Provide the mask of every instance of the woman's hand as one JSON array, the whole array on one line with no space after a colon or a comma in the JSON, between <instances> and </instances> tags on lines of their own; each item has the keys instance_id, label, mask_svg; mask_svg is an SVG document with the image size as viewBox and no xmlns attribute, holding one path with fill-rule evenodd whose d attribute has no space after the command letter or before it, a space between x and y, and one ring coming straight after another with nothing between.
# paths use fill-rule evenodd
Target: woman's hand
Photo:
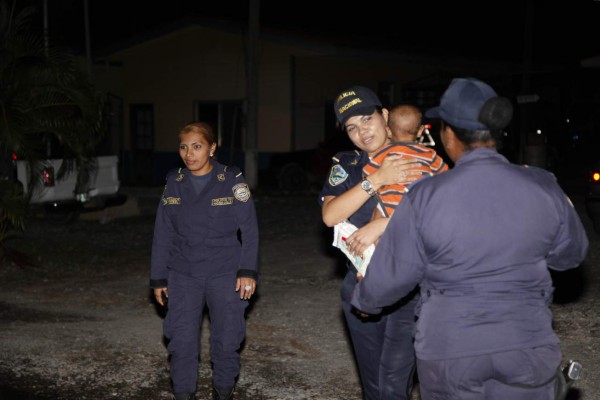
<instances>
[{"instance_id":1,"label":"woman's hand","mask_svg":"<svg viewBox=\"0 0 600 400\"><path fill-rule=\"evenodd\" d=\"M415 158L399 155L389 154L383 161L379 169L369 176L369 179L374 186L378 188L385 185L398 184L408 185L422 176L422 171L418 170L420 165Z\"/></svg>"},{"instance_id":2,"label":"woman's hand","mask_svg":"<svg viewBox=\"0 0 600 400\"><path fill-rule=\"evenodd\" d=\"M168 290L165 286L164 288L154 288L153 290L154 296L156 300L161 306L166 307L168 298Z\"/></svg>"},{"instance_id":3,"label":"woman's hand","mask_svg":"<svg viewBox=\"0 0 600 400\"><path fill-rule=\"evenodd\" d=\"M248 300L254 293L256 288L256 279L251 278L242 277L244 278L236 278L236 286L235 290L240 292L240 299L244 300Z\"/></svg>"},{"instance_id":4,"label":"woman's hand","mask_svg":"<svg viewBox=\"0 0 600 400\"><path fill-rule=\"evenodd\" d=\"M355 255L362 255L371 244L375 244L383 233L389 221L389 218L381 218L372 221L356 231L350 236L347 238L346 243L350 252Z\"/></svg>"}]
</instances>

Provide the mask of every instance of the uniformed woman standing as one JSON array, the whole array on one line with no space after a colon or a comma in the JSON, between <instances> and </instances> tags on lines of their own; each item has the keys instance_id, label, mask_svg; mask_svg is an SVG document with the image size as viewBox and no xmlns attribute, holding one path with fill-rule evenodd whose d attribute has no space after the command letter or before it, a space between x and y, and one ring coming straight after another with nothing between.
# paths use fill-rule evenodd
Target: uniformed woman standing
<instances>
[{"instance_id":1,"label":"uniformed woman standing","mask_svg":"<svg viewBox=\"0 0 600 400\"><path fill-rule=\"evenodd\" d=\"M359 228L347 241L349 250L359 256L382 235L390 218L382 218L370 221L377 204L377 189L384 185L413 181L421 177L420 164L413 158L403 158L389 155L378 170L368 177L363 177L363 169L369 158L390 144L386 127L388 112L382 105L376 94L366 87L356 86L340 93L334 105L334 109L339 123L358 150L342 152L336 155L328 177L319 196L324 224L331 227L347 219ZM351 296L359 278L351 262L347 262L348 269L341 288L342 307L352 342L356 362L359 370L364 400L410 400L415 364L413 334L417 297L410 296L386 309L384 313L374 317L362 316L353 309L350 303Z\"/></svg>"},{"instance_id":2,"label":"uniformed woman standing","mask_svg":"<svg viewBox=\"0 0 600 400\"><path fill-rule=\"evenodd\" d=\"M255 293L258 276L258 228L255 208L250 191L239 169L225 166L213 159L216 148L215 134L207 123L193 122L184 126L179 133L179 154L185 166L169 173L156 218L151 261L150 286L158 303L165 306L168 298L168 310L164 323L164 334L167 339L170 358L170 370L175 400L193 400L197 384L200 349L200 335L204 306L208 306L210 321L210 354L212 365L213 399L232 399L236 380L240 371L240 346L245 337L245 312L249 299Z\"/></svg>"}]
</instances>

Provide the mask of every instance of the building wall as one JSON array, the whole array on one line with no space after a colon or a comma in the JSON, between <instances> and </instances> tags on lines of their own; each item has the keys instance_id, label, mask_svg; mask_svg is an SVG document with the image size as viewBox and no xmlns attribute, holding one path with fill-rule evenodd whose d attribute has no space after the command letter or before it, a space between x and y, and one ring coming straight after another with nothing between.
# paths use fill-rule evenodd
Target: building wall
<instances>
[{"instance_id":1,"label":"building wall","mask_svg":"<svg viewBox=\"0 0 600 400\"><path fill-rule=\"evenodd\" d=\"M155 151L175 151L178 128L194 118L194 101L202 101L232 99L243 99L245 91L243 44L240 36L224 33L217 34L213 30L196 28L182 31L155 39L127 49L112 56L110 59L123 62L125 118L125 129L129 127L128 109L131 104L153 104L155 120ZM126 149L131 147L128 139L125 144Z\"/></svg>"},{"instance_id":2,"label":"building wall","mask_svg":"<svg viewBox=\"0 0 600 400\"><path fill-rule=\"evenodd\" d=\"M246 55L245 40L239 35L199 27L195 27L156 39L127 49L111 56L110 60L122 62L126 130L129 125L128 107L132 104L150 103L154 105L156 136L155 149L160 152L174 150L177 129L194 117L194 101L244 100L246 92L245 65ZM258 51L259 73L257 131L257 143L259 151L274 152L288 151L290 146L291 118L290 49L278 44L262 42ZM129 138L124 145L130 149Z\"/></svg>"},{"instance_id":3,"label":"building wall","mask_svg":"<svg viewBox=\"0 0 600 400\"><path fill-rule=\"evenodd\" d=\"M200 26L193 26L134 45L109 56L106 61L119 66L117 76L114 68L97 68L97 81L105 88L123 99L122 155L124 175L134 182L139 182L140 171L152 169L145 182L162 181L165 172L177 162L177 133L180 127L195 118L194 104L231 101L244 102L247 90L246 77L247 39L239 33ZM341 54L335 47L304 42L285 40L276 36L261 37L256 53L258 66L257 147L259 169L270 166L272 156L281 153L305 151L318 148L323 141L337 133L333 108L334 97L342 90L353 85L363 85L378 91L383 87L390 92L387 97L392 102L399 101L402 85L433 73L421 64L409 63L397 56L366 52ZM154 114L154 144L152 158L147 164L139 164L147 155L132 151L129 108L137 104L152 104ZM236 150L230 162L244 166L244 151Z\"/></svg>"},{"instance_id":4,"label":"building wall","mask_svg":"<svg viewBox=\"0 0 600 400\"><path fill-rule=\"evenodd\" d=\"M398 92L403 84L425 74L423 68L397 60L368 57L331 55L304 47L290 45L279 41L262 40L257 51L259 70L257 132L258 152L282 152L311 149L327 136L326 130L336 128L325 125L333 112L330 107L336 94L346 87L357 84L368 86L375 90L383 82L391 82ZM124 128L129 131L129 105L135 104L153 103L155 118L155 148L157 152L174 151L177 129L194 118L194 101L244 100L246 92L245 64L246 56L245 39L238 34L201 27L193 27L154 39L114 54L110 60L122 63L122 90L124 102ZM124 146L130 148L130 135L126 135Z\"/></svg>"}]
</instances>

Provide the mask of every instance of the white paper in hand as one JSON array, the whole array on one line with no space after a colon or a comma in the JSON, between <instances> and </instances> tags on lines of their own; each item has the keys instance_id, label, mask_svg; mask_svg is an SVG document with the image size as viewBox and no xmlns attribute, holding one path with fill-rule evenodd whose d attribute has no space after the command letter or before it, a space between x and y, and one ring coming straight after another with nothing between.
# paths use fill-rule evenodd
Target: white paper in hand
<instances>
[{"instance_id":1,"label":"white paper in hand","mask_svg":"<svg viewBox=\"0 0 600 400\"><path fill-rule=\"evenodd\" d=\"M334 226L334 236L332 245L340 249L348 258L353 264L361 275L365 276L367 267L375 248L375 247L372 243L361 256L356 256L350 253L347 246L346 239L354 233L358 228L348 221L345 221Z\"/></svg>"}]
</instances>

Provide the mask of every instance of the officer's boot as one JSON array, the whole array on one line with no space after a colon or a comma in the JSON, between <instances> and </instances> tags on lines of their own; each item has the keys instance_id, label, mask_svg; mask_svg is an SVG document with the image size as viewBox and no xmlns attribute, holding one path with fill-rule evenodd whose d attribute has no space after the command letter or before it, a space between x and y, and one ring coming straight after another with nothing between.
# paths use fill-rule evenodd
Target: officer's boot
<instances>
[{"instance_id":1,"label":"officer's boot","mask_svg":"<svg viewBox=\"0 0 600 400\"><path fill-rule=\"evenodd\" d=\"M221 389L213 386L213 400L232 400L233 396L234 388Z\"/></svg>"},{"instance_id":2,"label":"officer's boot","mask_svg":"<svg viewBox=\"0 0 600 400\"><path fill-rule=\"evenodd\" d=\"M194 400L195 398L195 393L175 393L173 399L176 400Z\"/></svg>"}]
</instances>

